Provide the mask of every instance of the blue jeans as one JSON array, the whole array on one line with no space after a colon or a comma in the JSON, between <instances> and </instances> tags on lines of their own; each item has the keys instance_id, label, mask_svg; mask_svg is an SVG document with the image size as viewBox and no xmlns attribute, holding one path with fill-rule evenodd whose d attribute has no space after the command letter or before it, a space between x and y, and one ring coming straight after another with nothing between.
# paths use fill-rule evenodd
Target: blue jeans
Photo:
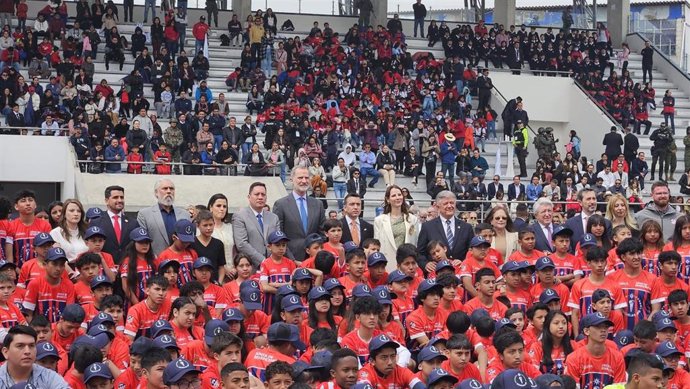
<instances>
[{"instance_id":1,"label":"blue jeans","mask_svg":"<svg viewBox=\"0 0 690 389\"><path fill-rule=\"evenodd\" d=\"M346 182L334 182L333 185L335 195L337 199L339 209L342 210L344 205L344 198L347 193L347 186Z\"/></svg>"},{"instance_id":2,"label":"blue jeans","mask_svg":"<svg viewBox=\"0 0 690 389\"><path fill-rule=\"evenodd\" d=\"M195 56L201 50L203 50L204 44L204 40L200 40L196 39L195 42Z\"/></svg>"},{"instance_id":3,"label":"blue jeans","mask_svg":"<svg viewBox=\"0 0 690 389\"><path fill-rule=\"evenodd\" d=\"M369 186L373 186L378 182L380 175L380 174L375 168L371 167L362 167L360 168L361 178L366 181L367 176L372 177L374 178L369 182Z\"/></svg>"},{"instance_id":4,"label":"blue jeans","mask_svg":"<svg viewBox=\"0 0 690 389\"><path fill-rule=\"evenodd\" d=\"M462 94L462 93L464 86L464 80L457 80L456 82L456 86L458 95Z\"/></svg>"},{"instance_id":5,"label":"blue jeans","mask_svg":"<svg viewBox=\"0 0 690 389\"><path fill-rule=\"evenodd\" d=\"M242 158L248 153L251 148L252 144L252 142L246 142L241 145L242 156L240 157Z\"/></svg>"},{"instance_id":6,"label":"blue jeans","mask_svg":"<svg viewBox=\"0 0 690 389\"><path fill-rule=\"evenodd\" d=\"M148 19L148 12L150 6L152 13L152 19L156 19L156 1L154 0L146 0L145 2L144 17L144 21L145 23Z\"/></svg>"},{"instance_id":7,"label":"blue jeans","mask_svg":"<svg viewBox=\"0 0 690 389\"><path fill-rule=\"evenodd\" d=\"M444 174L444 176L450 183L454 182L454 167L455 163L451 163L442 163L442 167L441 170Z\"/></svg>"},{"instance_id":8,"label":"blue jeans","mask_svg":"<svg viewBox=\"0 0 690 389\"><path fill-rule=\"evenodd\" d=\"M264 72L267 78L271 78L272 66L272 59L271 55L270 50L266 50L266 55L261 61L261 68Z\"/></svg>"},{"instance_id":9,"label":"blue jeans","mask_svg":"<svg viewBox=\"0 0 690 389\"><path fill-rule=\"evenodd\" d=\"M214 147L216 152L221 149L221 144L223 140L224 139L222 134L220 135L214 135Z\"/></svg>"},{"instance_id":10,"label":"blue jeans","mask_svg":"<svg viewBox=\"0 0 690 389\"><path fill-rule=\"evenodd\" d=\"M497 139L496 128L496 122L494 121L488 121L487 124L487 138L491 139L493 134L493 139L495 140Z\"/></svg>"},{"instance_id":11,"label":"blue jeans","mask_svg":"<svg viewBox=\"0 0 690 389\"><path fill-rule=\"evenodd\" d=\"M417 37L418 27L419 26L421 37L422 38L424 38L424 19L422 18L419 19L415 18L414 21L414 37Z\"/></svg>"}]
</instances>

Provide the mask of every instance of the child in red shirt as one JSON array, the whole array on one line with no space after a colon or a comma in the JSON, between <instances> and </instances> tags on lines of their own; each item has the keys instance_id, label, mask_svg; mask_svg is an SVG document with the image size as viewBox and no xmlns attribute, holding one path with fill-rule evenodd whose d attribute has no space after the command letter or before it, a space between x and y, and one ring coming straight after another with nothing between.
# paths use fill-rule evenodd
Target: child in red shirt
<instances>
[{"instance_id":1,"label":"child in red shirt","mask_svg":"<svg viewBox=\"0 0 690 389\"><path fill-rule=\"evenodd\" d=\"M143 170L143 164L138 162L143 162L144 158L142 154L139 153L139 145L131 145L130 149L130 153L127 155L126 160L128 162L127 167L127 172L130 174L142 174Z\"/></svg>"},{"instance_id":2,"label":"child in red shirt","mask_svg":"<svg viewBox=\"0 0 690 389\"><path fill-rule=\"evenodd\" d=\"M213 263L207 257L198 257L193 264L193 273L195 280L199 282L204 288L203 297L212 313L213 317L219 318L224 310L229 306L230 302L229 298L223 288L215 284L211 283L211 279L214 269Z\"/></svg>"},{"instance_id":3,"label":"child in red shirt","mask_svg":"<svg viewBox=\"0 0 690 389\"><path fill-rule=\"evenodd\" d=\"M345 258L345 252L343 244L341 243L342 233L342 225L340 220L333 219L329 219L325 221L322 229L326 237L326 241L323 245L323 249L332 253L335 257L336 261L334 266L334 270L338 270L336 273L344 266Z\"/></svg>"},{"instance_id":4,"label":"child in red shirt","mask_svg":"<svg viewBox=\"0 0 690 389\"><path fill-rule=\"evenodd\" d=\"M375 252L368 256L367 260L367 264L368 270L366 274L366 278L369 286L373 289L378 286L385 286L387 283L388 273L386 272L386 268L388 261L386 257L382 253L378 252Z\"/></svg>"},{"instance_id":5,"label":"child in red shirt","mask_svg":"<svg viewBox=\"0 0 690 389\"><path fill-rule=\"evenodd\" d=\"M569 228L561 225L554 227L552 235L552 242L555 249L555 252L549 255L555 265L556 279L561 283L563 283L569 287L573 285L575 281L575 275L574 273L577 262L577 258L573 255L569 253L571 238L574 232Z\"/></svg>"},{"instance_id":6,"label":"child in red shirt","mask_svg":"<svg viewBox=\"0 0 690 389\"><path fill-rule=\"evenodd\" d=\"M84 239L88 248L87 252L96 254L101 258L100 269L100 274L104 274L114 283L117 272L117 267L111 254L103 252L106 236L101 228L96 226L91 226L85 231Z\"/></svg>"},{"instance_id":7,"label":"child in red shirt","mask_svg":"<svg viewBox=\"0 0 690 389\"><path fill-rule=\"evenodd\" d=\"M488 223L479 223L474 229L475 234L485 239L491 246L495 233L492 225ZM486 258L490 261L497 267L501 267L504 263L504 259L501 253L496 249L492 247L489 247Z\"/></svg>"},{"instance_id":8,"label":"child in red shirt","mask_svg":"<svg viewBox=\"0 0 690 389\"><path fill-rule=\"evenodd\" d=\"M471 299L479 295L475 285L478 281L476 274L479 269L486 268L491 269L494 275L495 279L501 279L501 274L498 268L490 261L486 260L490 246L490 243L480 236L476 236L472 238L470 245L471 249L460 268L460 277L465 294L462 302L466 303Z\"/></svg>"},{"instance_id":9,"label":"child in red shirt","mask_svg":"<svg viewBox=\"0 0 690 389\"><path fill-rule=\"evenodd\" d=\"M557 293L559 297L561 305L560 310L565 313L569 313L568 300L569 302L570 290L562 283L556 283L556 275L555 270L556 266L550 257L545 256L538 259L535 264L537 283L533 285L530 291L532 298L532 302L536 302L540 300L540 295L547 289L551 289Z\"/></svg>"},{"instance_id":10,"label":"child in red shirt","mask_svg":"<svg viewBox=\"0 0 690 389\"><path fill-rule=\"evenodd\" d=\"M369 344L372 339L382 333L378 328L378 318L383 308L376 298L368 296L357 299L353 304L352 309L357 318L354 329L342 337L340 342L341 346L352 350L357 354L360 364L364 365L370 356L369 351Z\"/></svg>"},{"instance_id":11,"label":"child in red shirt","mask_svg":"<svg viewBox=\"0 0 690 389\"><path fill-rule=\"evenodd\" d=\"M658 263L660 272L660 276L655 279L652 285L651 295L652 311L651 315L660 310L669 311L669 306L667 302L667 298L672 291L680 289L687 293L689 289L688 285L683 281L677 277L679 265L681 260L681 255L674 251L663 251L658 256Z\"/></svg>"},{"instance_id":12,"label":"child in red shirt","mask_svg":"<svg viewBox=\"0 0 690 389\"><path fill-rule=\"evenodd\" d=\"M378 335L373 338L370 343L368 349L370 356L368 361L358 373L358 382L368 383L375 388L379 388L400 389L404 388L417 389L422 389L427 386L408 369L396 365L396 349L401 346L389 338L385 335Z\"/></svg>"},{"instance_id":13,"label":"child in red shirt","mask_svg":"<svg viewBox=\"0 0 690 389\"><path fill-rule=\"evenodd\" d=\"M16 325L27 325L27 321L22 314L19 308L10 301L16 287L15 282L10 276L4 274L0 274L0 327L8 329ZM14 265L10 264L13 269L14 269Z\"/></svg>"},{"instance_id":14,"label":"child in red shirt","mask_svg":"<svg viewBox=\"0 0 690 389\"><path fill-rule=\"evenodd\" d=\"M102 261L101 257L97 254L88 252L79 256L73 266L79 271L79 278L74 286L76 298L78 303L84 305L93 303L93 297L91 293L91 281L97 276L98 276L101 270L100 266Z\"/></svg>"},{"instance_id":15,"label":"child in red shirt","mask_svg":"<svg viewBox=\"0 0 690 389\"><path fill-rule=\"evenodd\" d=\"M20 216L10 222L7 231L7 235L5 243L5 251L6 261L15 263L20 269L25 262L34 257L33 247L32 243L35 236L42 232L47 233L51 232L51 226L46 220L35 217L36 204L35 193L31 191L21 191L15 198L14 206Z\"/></svg>"},{"instance_id":16,"label":"child in red shirt","mask_svg":"<svg viewBox=\"0 0 690 389\"><path fill-rule=\"evenodd\" d=\"M505 264L501 270L505 281L505 285L499 287L499 290L495 292L495 297L503 296L507 297L510 302L512 307L518 308L524 312L532 305L532 297L529 292L529 291L522 289L522 277L521 273L526 272L531 266L525 261L522 262L510 261Z\"/></svg>"},{"instance_id":17,"label":"child in red shirt","mask_svg":"<svg viewBox=\"0 0 690 389\"><path fill-rule=\"evenodd\" d=\"M75 303L75 293L73 284L64 280L62 276L65 271L67 260L64 250L60 248L52 248L47 252L46 263L46 271L45 276L31 282L28 287L23 304L24 309L28 312L26 318L29 323L34 313L46 316L50 322L54 323L59 320L66 305Z\"/></svg>"},{"instance_id":18,"label":"child in red shirt","mask_svg":"<svg viewBox=\"0 0 690 389\"><path fill-rule=\"evenodd\" d=\"M158 163L155 166L156 174L163 175L170 175L172 169L170 163L172 159L171 153L167 150L167 146L164 142L159 145L159 150L155 152L153 160Z\"/></svg>"},{"instance_id":19,"label":"child in red shirt","mask_svg":"<svg viewBox=\"0 0 690 389\"><path fill-rule=\"evenodd\" d=\"M25 262L20 270L17 287L24 293L30 281L40 278L45 275L46 256L47 252L55 243L51 235L47 233L38 233L33 240L33 245L35 257ZM65 273L65 277L69 282L69 279Z\"/></svg>"},{"instance_id":20,"label":"child in red shirt","mask_svg":"<svg viewBox=\"0 0 690 389\"><path fill-rule=\"evenodd\" d=\"M175 259L180 265L180 276L178 280L178 287L181 287L193 279L192 274L194 261L198 258L197 252L189 247L195 241L196 231L196 227L194 223L185 219L175 222L175 231L172 236L172 242L171 246L161 252L155 260L156 267L165 260Z\"/></svg>"},{"instance_id":21,"label":"child in red shirt","mask_svg":"<svg viewBox=\"0 0 690 389\"><path fill-rule=\"evenodd\" d=\"M477 271L475 275L476 280L475 287L477 292L477 296L468 301L464 307L464 311L470 315L475 309L483 309L488 312L493 320L499 320L503 318L508 307L494 298L496 277L493 270L487 267Z\"/></svg>"},{"instance_id":22,"label":"child in red shirt","mask_svg":"<svg viewBox=\"0 0 690 389\"><path fill-rule=\"evenodd\" d=\"M261 288L264 294L263 309L264 313L271 314L273 309L274 299L278 288L284 285L290 285L291 277L296 267L295 262L285 256L287 249L287 243L290 239L281 231L273 231L267 239L269 252L272 254L262 262L259 269Z\"/></svg>"},{"instance_id":23,"label":"child in red shirt","mask_svg":"<svg viewBox=\"0 0 690 389\"><path fill-rule=\"evenodd\" d=\"M132 306L128 311L127 321L125 327L124 333L132 340L138 335L150 337L150 330L154 322L158 320L167 320L169 316L171 307L170 301L166 298L168 283L166 279L162 276L157 275L148 279L146 285L146 299Z\"/></svg>"},{"instance_id":24,"label":"child in red shirt","mask_svg":"<svg viewBox=\"0 0 690 389\"><path fill-rule=\"evenodd\" d=\"M128 301L133 305L146 298L145 286L148 279L154 275L154 255L151 246L151 240L146 229L139 227L131 231L129 237L132 242L127 246L125 258L123 260L120 269L120 274L122 281L122 288Z\"/></svg>"},{"instance_id":25,"label":"child in red shirt","mask_svg":"<svg viewBox=\"0 0 690 389\"><path fill-rule=\"evenodd\" d=\"M518 232L518 242L519 248L508 257L508 260L513 261L527 261L531 264L534 264L537 259L545 255L540 251L535 249L536 239L535 233L529 229L524 229Z\"/></svg>"},{"instance_id":26,"label":"child in red shirt","mask_svg":"<svg viewBox=\"0 0 690 389\"><path fill-rule=\"evenodd\" d=\"M448 359L441 364L441 368L446 371L460 382L466 379L473 378L481 382L481 376L479 370L471 361L472 353L473 349L472 345L465 335L461 334L455 334L450 337L446 343L446 355Z\"/></svg>"},{"instance_id":27,"label":"child in red shirt","mask_svg":"<svg viewBox=\"0 0 690 389\"><path fill-rule=\"evenodd\" d=\"M445 329L445 323L447 318L448 312L443 309L439 309L439 303L444 293L443 286L437 283L432 279L426 279L421 282L418 288L418 293L417 298L420 303L419 307L408 316L406 322L407 338L409 339L408 346L412 346L410 350L417 351L424 347L429 341Z\"/></svg>"},{"instance_id":28,"label":"child in red shirt","mask_svg":"<svg viewBox=\"0 0 690 389\"><path fill-rule=\"evenodd\" d=\"M356 248L345 254L346 264L346 274L338 279L345 289L345 293L346 301L349 302L352 296L352 291L355 286L367 282L363 277L364 272L366 268L366 260L364 252L362 249Z\"/></svg>"},{"instance_id":29,"label":"child in red shirt","mask_svg":"<svg viewBox=\"0 0 690 389\"><path fill-rule=\"evenodd\" d=\"M633 237L630 228L625 225L620 225L613 228L612 235L612 248L609 250L607 260L607 275L611 274L617 270L622 269L624 265L616 249L619 244L624 240Z\"/></svg>"},{"instance_id":30,"label":"child in red shirt","mask_svg":"<svg viewBox=\"0 0 690 389\"><path fill-rule=\"evenodd\" d=\"M397 268L388 275L388 286L391 292L397 296L393 300L394 318L400 322L405 327L407 316L415 309L415 305L411 295L407 293L409 289L409 285L412 278L408 276Z\"/></svg>"}]
</instances>

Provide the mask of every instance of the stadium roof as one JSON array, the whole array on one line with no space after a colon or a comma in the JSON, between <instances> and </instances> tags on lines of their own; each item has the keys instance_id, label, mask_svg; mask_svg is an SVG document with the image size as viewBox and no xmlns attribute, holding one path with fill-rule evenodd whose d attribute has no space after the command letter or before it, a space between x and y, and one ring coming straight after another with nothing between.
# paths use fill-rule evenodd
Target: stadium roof
<instances>
[{"instance_id":1,"label":"stadium roof","mask_svg":"<svg viewBox=\"0 0 690 389\"><path fill-rule=\"evenodd\" d=\"M538 9L561 8L573 4L573 0L516 0L516 8L521 9ZM427 8L432 7L433 12L449 11L453 11L461 9L456 7L450 8L450 4L458 4L458 0L450 1L426 0ZM687 3L687 0L630 0L631 5L661 5L680 4ZM501 0L486 0L486 8L489 9L493 8L495 1L503 1ZM597 6L606 6L609 0L597 0ZM401 7L400 14L411 13L411 9ZM586 0L591 7L593 0ZM436 8L434 4L438 4L441 8Z\"/></svg>"}]
</instances>

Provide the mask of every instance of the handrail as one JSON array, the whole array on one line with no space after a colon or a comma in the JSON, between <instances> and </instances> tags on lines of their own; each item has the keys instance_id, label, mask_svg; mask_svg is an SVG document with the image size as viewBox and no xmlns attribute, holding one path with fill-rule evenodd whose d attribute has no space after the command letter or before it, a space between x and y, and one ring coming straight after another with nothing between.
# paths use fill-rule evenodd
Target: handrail
<instances>
[{"instance_id":1,"label":"handrail","mask_svg":"<svg viewBox=\"0 0 690 389\"><path fill-rule=\"evenodd\" d=\"M204 163L192 164L181 162L171 162L131 161L126 160L118 161L104 161L82 160L76 159L77 165L84 164L99 165L123 165L121 164L130 165L128 164L136 165L157 166L164 165L172 167L194 167L204 169L228 169L231 167L236 167L238 172L246 170L249 165L244 163L226 164L206 164ZM268 166L268 169L272 170L272 176L274 177L279 175L274 168L280 168L281 164ZM184 169L181 169L179 175L184 175ZM118 172L113 173L128 173L122 170ZM171 174L175 174L175 170L171 170ZM102 173L112 173L103 171ZM202 169L202 175L204 175Z\"/></svg>"},{"instance_id":2,"label":"handrail","mask_svg":"<svg viewBox=\"0 0 690 389\"><path fill-rule=\"evenodd\" d=\"M494 84L493 88L498 94L505 102L506 105L509 101L495 85ZM526 124L527 128L531 131L534 136L538 135L537 134L527 122Z\"/></svg>"},{"instance_id":3,"label":"handrail","mask_svg":"<svg viewBox=\"0 0 690 389\"><path fill-rule=\"evenodd\" d=\"M650 45L650 46L660 58L669 64L685 77L686 80L690 82L690 75L686 72L681 69L677 64L662 52L654 45ZM646 38L638 32L637 32L627 34L627 36L636 36L643 40L643 42L650 41L650 40Z\"/></svg>"}]
</instances>

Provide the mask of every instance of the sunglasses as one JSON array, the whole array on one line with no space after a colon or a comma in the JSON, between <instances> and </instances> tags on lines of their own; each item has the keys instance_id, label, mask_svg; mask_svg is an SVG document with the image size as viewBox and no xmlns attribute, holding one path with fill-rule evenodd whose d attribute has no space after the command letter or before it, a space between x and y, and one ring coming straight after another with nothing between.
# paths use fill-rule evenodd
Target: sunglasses
<instances>
[{"instance_id":1,"label":"sunglasses","mask_svg":"<svg viewBox=\"0 0 690 389\"><path fill-rule=\"evenodd\" d=\"M507 220L507 217L503 216L497 216L492 219L494 220Z\"/></svg>"}]
</instances>

